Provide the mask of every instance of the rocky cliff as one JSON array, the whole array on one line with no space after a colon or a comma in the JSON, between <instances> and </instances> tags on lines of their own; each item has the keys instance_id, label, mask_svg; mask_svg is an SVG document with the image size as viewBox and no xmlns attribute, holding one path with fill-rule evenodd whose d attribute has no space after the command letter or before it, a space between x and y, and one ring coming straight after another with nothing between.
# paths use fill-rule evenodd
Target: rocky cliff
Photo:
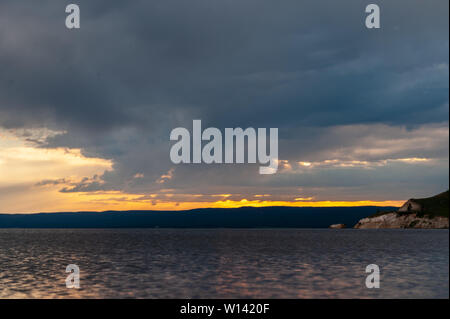
<instances>
[{"instance_id":1,"label":"rocky cliff","mask_svg":"<svg viewBox=\"0 0 450 319\"><path fill-rule=\"evenodd\" d=\"M429 198L419 199L409 199L399 210L392 212L381 212L360 220L353 228L366 229L389 228L412 228L435 229L449 228L449 193L448 191Z\"/></svg>"},{"instance_id":2,"label":"rocky cliff","mask_svg":"<svg viewBox=\"0 0 450 319\"><path fill-rule=\"evenodd\" d=\"M329 228L334 229L342 229L346 228L346 225L344 224L333 224L329 226Z\"/></svg>"},{"instance_id":3,"label":"rocky cliff","mask_svg":"<svg viewBox=\"0 0 450 319\"><path fill-rule=\"evenodd\" d=\"M374 217L370 217L362 219L353 227L356 228L365 229L388 228L426 228L430 229L441 228L449 228L449 218L445 217L433 217L431 218L427 216L419 217L416 213L404 215L400 215L396 212L393 212Z\"/></svg>"}]
</instances>

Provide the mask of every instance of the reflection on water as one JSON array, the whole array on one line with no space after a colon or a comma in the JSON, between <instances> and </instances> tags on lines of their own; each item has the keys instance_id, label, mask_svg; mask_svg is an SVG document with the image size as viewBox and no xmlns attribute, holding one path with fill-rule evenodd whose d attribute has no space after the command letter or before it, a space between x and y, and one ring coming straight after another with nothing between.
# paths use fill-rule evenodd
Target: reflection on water
<instances>
[{"instance_id":1,"label":"reflection on water","mask_svg":"<svg viewBox=\"0 0 450 319\"><path fill-rule=\"evenodd\" d=\"M449 230L327 230L291 229L238 230L222 229L197 230L167 229L97 229L93 230L67 229L0 229L0 297L7 298L248 298L449 298ZM365 284L365 266L374 263L381 267L381 289L366 289ZM81 271L81 289L67 289L65 283L67 264L77 264Z\"/></svg>"}]
</instances>

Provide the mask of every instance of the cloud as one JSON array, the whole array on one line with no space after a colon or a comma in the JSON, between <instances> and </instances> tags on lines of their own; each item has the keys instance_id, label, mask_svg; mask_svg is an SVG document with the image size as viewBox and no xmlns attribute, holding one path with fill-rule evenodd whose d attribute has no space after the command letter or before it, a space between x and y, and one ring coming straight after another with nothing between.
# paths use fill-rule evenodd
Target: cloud
<instances>
[{"instance_id":1,"label":"cloud","mask_svg":"<svg viewBox=\"0 0 450 319\"><path fill-rule=\"evenodd\" d=\"M157 181L157 183L162 184L169 180L173 178L173 175L175 170L176 169L172 168L165 174L161 175L161 176Z\"/></svg>"},{"instance_id":2,"label":"cloud","mask_svg":"<svg viewBox=\"0 0 450 319\"><path fill-rule=\"evenodd\" d=\"M0 192L1 212L33 212L54 209L70 209L71 203L74 207L81 207L74 198L63 197L60 192L61 188L77 184L88 176L98 176L111 169L112 165L111 161L99 158L87 157L82 155L80 149L73 149L61 148L51 149L36 147L36 141L29 142L29 134L0 129ZM39 132L35 130L32 135L37 136L48 135L48 132Z\"/></svg>"},{"instance_id":3,"label":"cloud","mask_svg":"<svg viewBox=\"0 0 450 319\"><path fill-rule=\"evenodd\" d=\"M318 127L301 128L297 130L290 130L285 134L279 134L285 137L280 143L280 153L286 157L295 158L305 166L310 166L312 162L317 162L335 160L351 162L352 161L367 162L408 158L437 158L441 159L448 158L448 149L449 131L448 122L437 124L432 124L410 127L403 125L369 124L364 124L333 126L326 128Z\"/></svg>"},{"instance_id":4,"label":"cloud","mask_svg":"<svg viewBox=\"0 0 450 319\"><path fill-rule=\"evenodd\" d=\"M66 179L70 182L59 190L66 193L112 191L141 196L163 193L168 188L175 194L229 194L290 196L324 198L326 193L362 198L368 195L402 197L408 192L397 188L411 178L413 191L431 192L448 184L445 166L448 162L448 2L400 1L379 1L382 11L382 28L373 32L363 26L365 4L358 1L335 2L297 1L239 1L171 0L162 2L134 1L78 0L81 10L81 30L69 31L64 26L64 4L49 0L36 2L4 0L0 5L0 127L16 130L14 134L27 139L30 154L62 154L63 150L71 150L72 158L90 159L96 168L107 162L109 166L100 170L80 171L74 180L70 174L30 171L30 161L23 162L21 172L7 173L7 180L23 181L35 173L34 183L50 180ZM253 165L217 166L177 166L175 175L169 157L169 132L177 126L190 127L193 119L201 119L204 127L279 127L281 171L274 177L260 177ZM311 168L299 177L298 162L311 163ZM427 163L401 161L414 158L429 159ZM296 187L302 186L310 194L298 195ZM41 160L49 160L52 155L45 155ZM4 154L0 159L0 165L5 162Z\"/></svg>"},{"instance_id":5,"label":"cloud","mask_svg":"<svg viewBox=\"0 0 450 319\"><path fill-rule=\"evenodd\" d=\"M50 186L59 185L63 185L69 183L69 181L64 178L59 178L61 179L49 179L43 180L35 184L35 186L43 186L52 185Z\"/></svg>"}]
</instances>

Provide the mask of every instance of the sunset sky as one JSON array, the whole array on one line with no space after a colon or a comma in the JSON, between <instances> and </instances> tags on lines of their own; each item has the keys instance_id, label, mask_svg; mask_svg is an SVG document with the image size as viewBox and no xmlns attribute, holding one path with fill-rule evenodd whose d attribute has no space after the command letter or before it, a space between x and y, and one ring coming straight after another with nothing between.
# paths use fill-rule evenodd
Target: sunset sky
<instances>
[{"instance_id":1,"label":"sunset sky","mask_svg":"<svg viewBox=\"0 0 450 319\"><path fill-rule=\"evenodd\" d=\"M409 198L430 196L449 189L449 61L448 0L375 1L381 8L381 29L367 29L364 24L366 2L357 0L336 1L196 0L136 1L76 0L81 10L81 30L69 30L64 26L66 2L57 0L25 1L1 0L0 5L0 213L143 209L165 210L207 207L272 206L356 206L363 205L396 206ZM204 127L279 128L279 169L275 175L259 175L259 164L173 164L169 159L171 129L178 127L191 128L193 119L201 119Z\"/></svg>"}]
</instances>

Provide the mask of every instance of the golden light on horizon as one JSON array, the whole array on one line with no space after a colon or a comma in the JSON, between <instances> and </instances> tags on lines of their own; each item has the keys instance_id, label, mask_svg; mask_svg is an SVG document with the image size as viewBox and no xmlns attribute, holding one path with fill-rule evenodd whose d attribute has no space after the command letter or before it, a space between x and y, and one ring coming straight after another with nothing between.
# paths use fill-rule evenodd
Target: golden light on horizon
<instances>
[{"instance_id":1,"label":"golden light on horizon","mask_svg":"<svg viewBox=\"0 0 450 319\"><path fill-rule=\"evenodd\" d=\"M100 158L87 157L83 155L80 149L58 148L41 148L27 141L27 139L16 135L11 131L0 130L0 200L1 204L0 213L20 213L69 209L74 204L74 209L81 207L67 195L59 192L61 186L56 183L66 183L72 181L78 181L88 176L94 176L112 169L112 161ZM45 132L31 132L37 135L42 134L47 136L52 133Z\"/></svg>"},{"instance_id":2,"label":"golden light on horizon","mask_svg":"<svg viewBox=\"0 0 450 319\"><path fill-rule=\"evenodd\" d=\"M269 207L274 206L297 207L346 207L369 206L389 206L400 207L405 201L373 201L369 200L361 201L297 201L267 200L250 200L246 199L236 200L196 201L200 196L189 195L193 201L175 201L175 194L128 194L118 191L75 193L60 193L58 186L53 186L26 193L21 195L24 200L19 202L15 206L10 203L12 209L8 211L4 211L0 213L23 213L56 212L65 211L69 212L84 211L96 211L98 212L112 210L120 211L127 210L153 210L158 211L171 210L175 211L186 210L201 208L229 208L252 207ZM201 195L208 197L215 197L218 195Z\"/></svg>"},{"instance_id":3,"label":"golden light on horizon","mask_svg":"<svg viewBox=\"0 0 450 319\"><path fill-rule=\"evenodd\" d=\"M312 163L308 162L301 162L301 161L297 163L302 166L308 167L312 165Z\"/></svg>"},{"instance_id":4,"label":"golden light on horizon","mask_svg":"<svg viewBox=\"0 0 450 319\"><path fill-rule=\"evenodd\" d=\"M314 199L314 197L298 197L293 200L297 201L310 201Z\"/></svg>"},{"instance_id":5,"label":"golden light on horizon","mask_svg":"<svg viewBox=\"0 0 450 319\"><path fill-rule=\"evenodd\" d=\"M88 157L84 156L80 149L58 148L41 148L23 138L7 131L0 131L0 138L0 200L2 204L0 213L26 213L72 211L140 210L183 210L199 208L235 208L247 206L256 207L282 206L293 207L330 207L381 206L401 206L405 200L374 201L370 200L349 201L317 200L312 196L304 197L295 197L291 200L286 200L286 194L282 199L272 194L262 193L251 195L243 193L239 194L224 193L212 194L177 194L175 189L169 188L162 188L150 194L137 194L118 191L78 192L61 192L62 188L76 184L83 179L101 175L106 171L113 170L113 162L107 159ZM164 184L173 178L174 170L170 169L157 180L156 184ZM417 158L406 158L398 160L405 162L423 162L427 159ZM309 162L298 162L301 166L312 167L317 164ZM146 176L142 173L135 173L133 179L142 179ZM291 169L288 161L282 162L286 169ZM53 134L52 132L34 133L44 135ZM103 181L98 178L99 184Z\"/></svg>"},{"instance_id":6,"label":"golden light on horizon","mask_svg":"<svg viewBox=\"0 0 450 319\"><path fill-rule=\"evenodd\" d=\"M269 207L274 206L297 207L346 207L369 206L379 206L377 207L390 206L397 207L402 205L405 201L373 201L369 200L359 201L309 201L303 202L299 201L295 202L287 201L263 201L243 199L239 201L234 201L228 200L215 202L212 207L229 208L235 208L248 206L255 207Z\"/></svg>"},{"instance_id":7,"label":"golden light on horizon","mask_svg":"<svg viewBox=\"0 0 450 319\"><path fill-rule=\"evenodd\" d=\"M112 161L106 159L90 157L86 157L82 154L81 149L57 148L40 148L30 144L25 140L2 131L0 135L0 174L0 186L27 183L35 183L44 180L67 178L81 178L103 173L106 170L111 170L113 165Z\"/></svg>"}]
</instances>

